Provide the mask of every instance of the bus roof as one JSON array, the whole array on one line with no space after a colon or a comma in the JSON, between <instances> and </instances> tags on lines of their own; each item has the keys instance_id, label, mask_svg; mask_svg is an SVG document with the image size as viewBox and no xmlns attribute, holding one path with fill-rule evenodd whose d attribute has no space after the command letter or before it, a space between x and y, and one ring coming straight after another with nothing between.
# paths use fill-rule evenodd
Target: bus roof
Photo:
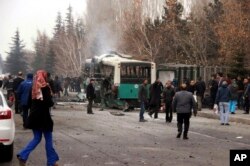
<instances>
[{"instance_id":1,"label":"bus roof","mask_svg":"<svg viewBox=\"0 0 250 166\"><path fill-rule=\"evenodd\" d=\"M151 64L152 62L147 61L143 61L132 59L127 58L118 56L114 54L112 55L113 54L109 55L111 54L106 54L106 56L101 56L101 57L100 61L104 64L114 66L120 63L138 63Z\"/></svg>"}]
</instances>

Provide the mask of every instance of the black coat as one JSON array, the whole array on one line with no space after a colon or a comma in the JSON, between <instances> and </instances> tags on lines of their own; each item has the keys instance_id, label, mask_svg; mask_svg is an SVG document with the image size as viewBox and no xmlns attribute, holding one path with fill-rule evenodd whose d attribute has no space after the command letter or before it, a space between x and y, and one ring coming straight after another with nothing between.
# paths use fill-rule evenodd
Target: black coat
<instances>
[{"instance_id":1,"label":"black coat","mask_svg":"<svg viewBox=\"0 0 250 166\"><path fill-rule=\"evenodd\" d=\"M167 103L172 103L174 95L175 95L175 91L174 88L170 87L165 87L164 91L163 89L163 94L164 102Z\"/></svg>"},{"instance_id":2,"label":"black coat","mask_svg":"<svg viewBox=\"0 0 250 166\"><path fill-rule=\"evenodd\" d=\"M13 88L14 92L16 92L18 88L22 81L23 83L24 79L20 77L18 77L14 79L13 82Z\"/></svg>"},{"instance_id":3,"label":"black coat","mask_svg":"<svg viewBox=\"0 0 250 166\"><path fill-rule=\"evenodd\" d=\"M217 93L218 89L218 82L215 80L211 80L210 85L210 96L215 97Z\"/></svg>"},{"instance_id":4,"label":"black coat","mask_svg":"<svg viewBox=\"0 0 250 166\"><path fill-rule=\"evenodd\" d=\"M152 84L150 88L150 106L154 107L155 106L160 106L161 100L161 95L163 87L161 83L156 82Z\"/></svg>"},{"instance_id":5,"label":"black coat","mask_svg":"<svg viewBox=\"0 0 250 166\"><path fill-rule=\"evenodd\" d=\"M91 99L91 100L95 99L96 95L95 96L95 91L94 87L92 83L89 83L86 90L87 94L87 99Z\"/></svg>"},{"instance_id":6,"label":"black coat","mask_svg":"<svg viewBox=\"0 0 250 166\"><path fill-rule=\"evenodd\" d=\"M195 86L196 94L198 96L199 96L203 97L206 89L206 86L204 81L198 81Z\"/></svg>"},{"instance_id":7,"label":"black coat","mask_svg":"<svg viewBox=\"0 0 250 166\"><path fill-rule=\"evenodd\" d=\"M47 131L53 131L53 121L51 117L49 109L53 106L54 102L53 104L50 88L48 87L43 87L42 90L43 100L32 99L31 108L30 114L28 118L27 124L27 128L38 130Z\"/></svg>"}]
</instances>

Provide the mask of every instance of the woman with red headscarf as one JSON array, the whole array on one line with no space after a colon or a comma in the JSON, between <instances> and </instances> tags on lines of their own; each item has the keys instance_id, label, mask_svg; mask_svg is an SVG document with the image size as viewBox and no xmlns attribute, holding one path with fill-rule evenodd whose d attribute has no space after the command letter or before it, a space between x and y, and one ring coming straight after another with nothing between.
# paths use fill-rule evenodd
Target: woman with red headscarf
<instances>
[{"instance_id":1,"label":"woman with red headscarf","mask_svg":"<svg viewBox=\"0 0 250 166\"><path fill-rule=\"evenodd\" d=\"M46 142L46 144L47 166L58 166L57 162L59 159L58 155L53 147L52 130L53 132L53 121L50 114L49 109L49 108L53 106L54 104L52 100L51 90L48 83L47 82L47 74L48 73L43 70L38 70L34 78L32 90L32 99L31 110L30 114L28 118L27 125L28 128L32 129L34 137L28 144L25 148L20 151L17 156L20 164L21 166L25 166L25 164L28 159L29 155L35 148L40 142L43 134Z\"/></svg>"}]
</instances>

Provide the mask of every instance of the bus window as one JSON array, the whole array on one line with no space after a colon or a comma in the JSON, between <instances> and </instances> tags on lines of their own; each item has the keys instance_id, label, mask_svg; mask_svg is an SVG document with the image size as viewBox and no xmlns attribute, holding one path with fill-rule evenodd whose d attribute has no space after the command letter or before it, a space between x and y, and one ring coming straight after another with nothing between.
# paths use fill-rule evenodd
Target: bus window
<instances>
[{"instance_id":1,"label":"bus window","mask_svg":"<svg viewBox=\"0 0 250 166\"><path fill-rule=\"evenodd\" d=\"M151 64L121 64L121 83L134 83L138 84L142 83L142 82L146 77L151 83Z\"/></svg>"}]
</instances>

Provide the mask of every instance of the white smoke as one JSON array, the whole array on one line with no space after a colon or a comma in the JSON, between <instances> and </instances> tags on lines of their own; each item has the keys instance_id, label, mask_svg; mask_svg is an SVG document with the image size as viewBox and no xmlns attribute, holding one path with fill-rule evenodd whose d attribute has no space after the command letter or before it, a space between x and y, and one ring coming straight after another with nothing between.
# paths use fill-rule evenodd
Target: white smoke
<instances>
[{"instance_id":1,"label":"white smoke","mask_svg":"<svg viewBox=\"0 0 250 166\"><path fill-rule=\"evenodd\" d=\"M164 14L164 7L166 4L166 0L87 0L87 12L86 16L87 32L87 41L89 50L87 54L91 56L96 56L90 54L94 54L99 55L106 52L113 50L113 51L117 51L119 45L123 34L123 30L119 22L123 17L125 12L133 12L138 4L141 6L141 16L143 21L146 18L150 18L152 21L158 18L161 19ZM190 12L192 1L188 0L179 0L184 6L184 14L188 15Z\"/></svg>"}]
</instances>

